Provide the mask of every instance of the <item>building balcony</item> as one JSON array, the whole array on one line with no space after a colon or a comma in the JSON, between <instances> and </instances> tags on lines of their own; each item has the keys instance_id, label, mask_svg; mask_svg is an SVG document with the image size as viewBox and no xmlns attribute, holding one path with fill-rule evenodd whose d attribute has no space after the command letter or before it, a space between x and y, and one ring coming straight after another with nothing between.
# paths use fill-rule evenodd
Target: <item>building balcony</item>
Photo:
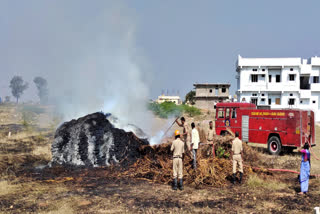
<instances>
[{"instance_id":1,"label":"building balcony","mask_svg":"<svg viewBox=\"0 0 320 214\"><path fill-rule=\"evenodd\" d=\"M311 90L300 90L300 97L301 99L306 98L310 98L311 96Z\"/></svg>"},{"instance_id":2,"label":"building balcony","mask_svg":"<svg viewBox=\"0 0 320 214\"><path fill-rule=\"evenodd\" d=\"M309 64L304 64L300 66L300 75L310 75L312 72L312 66Z\"/></svg>"}]
</instances>

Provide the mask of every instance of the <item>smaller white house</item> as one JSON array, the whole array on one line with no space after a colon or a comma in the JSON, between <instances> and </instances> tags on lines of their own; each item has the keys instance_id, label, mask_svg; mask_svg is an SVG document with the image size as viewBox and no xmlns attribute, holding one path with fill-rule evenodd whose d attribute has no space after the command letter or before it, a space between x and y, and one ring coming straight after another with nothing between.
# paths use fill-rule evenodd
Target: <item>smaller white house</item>
<instances>
[{"instance_id":1,"label":"smaller white house","mask_svg":"<svg viewBox=\"0 0 320 214\"><path fill-rule=\"evenodd\" d=\"M160 104L166 102L172 102L176 104L177 105L183 104L182 103L182 102L179 96L170 96L162 95L157 97L159 98L156 100L157 101L155 102Z\"/></svg>"}]
</instances>

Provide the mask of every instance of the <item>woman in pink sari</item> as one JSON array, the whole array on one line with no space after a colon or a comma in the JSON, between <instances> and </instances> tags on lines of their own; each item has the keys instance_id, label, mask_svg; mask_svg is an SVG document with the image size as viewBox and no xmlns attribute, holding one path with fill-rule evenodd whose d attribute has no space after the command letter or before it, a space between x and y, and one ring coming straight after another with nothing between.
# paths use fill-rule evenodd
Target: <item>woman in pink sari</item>
<instances>
[{"instance_id":1,"label":"woman in pink sari","mask_svg":"<svg viewBox=\"0 0 320 214\"><path fill-rule=\"evenodd\" d=\"M300 176L299 181L300 179L301 192L298 194L305 194L308 192L308 188L310 172L310 157L309 144L307 143L306 142L303 148L304 149L299 149L298 151L302 153L302 158L300 170Z\"/></svg>"}]
</instances>

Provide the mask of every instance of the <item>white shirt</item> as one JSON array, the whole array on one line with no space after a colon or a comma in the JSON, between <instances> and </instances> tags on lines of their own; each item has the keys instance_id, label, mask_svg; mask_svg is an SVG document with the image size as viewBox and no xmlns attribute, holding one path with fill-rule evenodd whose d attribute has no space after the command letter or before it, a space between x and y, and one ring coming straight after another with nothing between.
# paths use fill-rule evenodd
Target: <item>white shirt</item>
<instances>
[{"instance_id":1,"label":"white shirt","mask_svg":"<svg viewBox=\"0 0 320 214\"><path fill-rule=\"evenodd\" d=\"M192 149L198 149L199 144L200 140L199 134L197 129L195 128L193 129L192 130L192 140L191 142L193 145Z\"/></svg>"}]
</instances>

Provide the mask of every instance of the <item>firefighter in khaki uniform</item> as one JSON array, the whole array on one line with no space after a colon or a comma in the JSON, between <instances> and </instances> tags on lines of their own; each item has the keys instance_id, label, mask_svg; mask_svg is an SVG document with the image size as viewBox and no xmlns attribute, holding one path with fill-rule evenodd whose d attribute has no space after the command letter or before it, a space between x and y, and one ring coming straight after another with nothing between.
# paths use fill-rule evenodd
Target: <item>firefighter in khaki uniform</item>
<instances>
[{"instance_id":1,"label":"firefighter in khaki uniform","mask_svg":"<svg viewBox=\"0 0 320 214\"><path fill-rule=\"evenodd\" d=\"M171 150L173 153L173 190L177 190L177 186L178 182L177 181L177 176L179 180L179 189L182 190L183 190L183 162L182 160L184 152L184 143L180 138L180 134L179 130L176 130L175 133L175 138L176 138L173 142L171 146Z\"/></svg>"},{"instance_id":2,"label":"firefighter in khaki uniform","mask_svg":"<svg viewBox=\"0 0 320 214\"><path fill-rule=\"evenodd\" d=\"M181 138L183 142L184 140L185 145L185 149L191 150L190 141L189 136L190 136L189 132L189 128L184 117L181 117L180 120L181 122L178 121L178 117L175 122L179 125L178 126L182 127L183 128L183 132Z\"/></svg>"},{"instance_id":3,"label":"firefighter in khaki uniform","mask_svg":"<svg viewBox=\"0 0 320 214\"><path fill-rule=\"evenodd\" d=\"M215 151L214 144L213 140L214 142L215 130L213 128L213 123L211 120L209 123L209 128L207 134L207 143L210 145L212 145L212 148L213 158L215 158Z\"/></svg>"},{"instance_id":4,"label":"firefighter in khaki uniform","mask_svg":"<svg viewBox=\"0 0 320 214\"><path fill-rule=\"evenodd\" d=\"M234 184L236 179L237 167L237 165L239 165L239 169L240 175L239 183L241 183L243 174L242 156L241 156L243 149L242 145L242 141L237 137L239 137L239 133L237 131L235 134L235 138L232 142L232 147L233 165L233 178L232 183Z\"/></svg>"}]
</instances>

